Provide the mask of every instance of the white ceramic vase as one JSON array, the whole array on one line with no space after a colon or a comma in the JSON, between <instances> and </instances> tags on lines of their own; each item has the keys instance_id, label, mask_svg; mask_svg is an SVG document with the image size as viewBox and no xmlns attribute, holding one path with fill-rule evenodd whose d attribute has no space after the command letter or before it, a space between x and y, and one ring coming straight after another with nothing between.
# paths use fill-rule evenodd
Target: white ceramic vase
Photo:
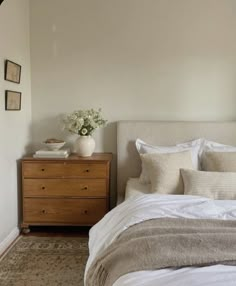
<instances>
[{"instance_id":1,"label":"white ceramic vase","mask_svg":"<svg viewBox=\"0 0 236 286\"><path fill-rule=\"evenodd\" d=\"M76 139L75 144L75 150L78 155L82 157L87 157L91 156L95 149L95 141L93 137L89 135L87 136L80 136Z\"/></svg>"}]
</instances>

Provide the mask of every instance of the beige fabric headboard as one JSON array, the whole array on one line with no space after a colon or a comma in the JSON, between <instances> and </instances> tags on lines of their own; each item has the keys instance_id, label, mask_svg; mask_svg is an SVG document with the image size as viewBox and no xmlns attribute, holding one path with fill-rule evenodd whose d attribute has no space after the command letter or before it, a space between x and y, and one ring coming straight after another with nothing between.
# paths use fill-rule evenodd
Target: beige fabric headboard
<instances>
[{"instance_id":1,"label":"beige fabric headboard","mask_svg":"<svg viewBox=\"0 0 236 286\"><path fill-rule=\"evenodd\" d=\"M234 145L236 146L236 121L224 122L181 122L149 121L119 121L117 125L117 202L118 204L123 201L124 197L126 183L129 177L139 177L141 169L141 164L139 156L136 150L134 142L138 137L148 143L156 145L175 145L175 144L199 138L204 138L225 144Z\"/></svg>"}]
</instances>

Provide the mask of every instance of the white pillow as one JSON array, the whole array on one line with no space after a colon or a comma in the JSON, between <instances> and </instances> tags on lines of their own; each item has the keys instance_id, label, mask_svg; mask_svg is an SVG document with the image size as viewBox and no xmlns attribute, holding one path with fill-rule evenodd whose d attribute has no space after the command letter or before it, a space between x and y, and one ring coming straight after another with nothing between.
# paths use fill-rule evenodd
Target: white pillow
<instances>
[{"instance_id":1,"label":"white pillow","mask_svg":"<svg viewBox=\"0 0 236 286\"><path fill-rule=\"evenodd\" d=\"M236 152L236 146L225 145L223 144L212 141L205 139L203 141L203 147L202 151L205 152Z\"/></svg>"},{"instance_id":2,"label":"white pillow","mask_svg":"<svg viewBox=\"0 0 236 286\"><path fill-rule=\"evenodd\" d=\"M183 179L184 187L184 195L194 195L201 196L213 199L222 200L231 200L236 199L236 172L214 172L200 171L185 169L180 170Z\"/></svg>"},{"instance_id":3,"label":"white pillow","mask_svg":"<svg viewBox=\"0 0 236 286\"><path fill-rule=\"evenodd\" d=\"M183 182L182 178L180 174L180 168L192 169L193 165L192 166L191 151L182 151L184 152L170 153L165 153L159 154L161 153L149 154L141 154L141 158L142 162L145 162L147 169L151 182L151 189L152 193L169 194L184 194Z\"/></svg>"},{"instance_id":4,"label":"white pillow","mask_svg":"<svg viewBox=\"0 0 236 286\"><path fill-rule=\"evenodd\" d=\"M203 139L200 138L195 140L182 143L178 144L174 146L156 146L149 144L145 142L140 139L137 139L135 143L136 147L137 150L140 155L143 154L148 154L157 153L161 154L174 153L186 151L191 151L191 154L193 166L194 169L199 169L200 163L199 157L198 154L200 150L201 146L202 148ZM146 184L150 183L150 179L145 164L145 162L142 162L142 169L140 177L140 182L144 184Z\"/></svg>"},{"instance_id":5,"label":"white pillow","mask_svg":"<svg viewBox=\"0 0 236 286\"><path fill-rule=\"evenodd\" d=\"M216 142L205 139L203 139L202 148L201 147L199 151L200 165L200 169L203 169L204 171L203 160L204 162L205 153L210 152L236 152L236 147L234 146L226 145Z\"/></svg>"}]
</instances>

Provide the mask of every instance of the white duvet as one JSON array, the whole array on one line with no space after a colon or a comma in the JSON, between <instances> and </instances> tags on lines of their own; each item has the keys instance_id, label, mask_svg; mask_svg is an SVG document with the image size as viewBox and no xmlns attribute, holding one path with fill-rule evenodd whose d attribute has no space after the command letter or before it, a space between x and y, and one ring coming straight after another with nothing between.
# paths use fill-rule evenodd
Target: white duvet
<instances>
[{"instance_id":1,"label":"white duvet","mask_svg":"<svg viewBox=\"0 0 236 286\"><path fill-rule=\"evenodd\" d=\"M86 267L86 272L92 262L99 253L105 248L123 231L132 225L149 219L162 217L183 218L210 218L228 220L236 219L236 201L217 201L195 196L173 195L141 194L134 196L130 195L128 199L112 210L99 222L90 230L89 250L90 254ZM141 285L146 286L198 286L202 285L227 286L236 286L236 266L215 265L204 267L187 267L179 269L166 269L151 271L140 271L127 274L119 278L112 286L137 286Z\"/></svg>"}]
</instances>

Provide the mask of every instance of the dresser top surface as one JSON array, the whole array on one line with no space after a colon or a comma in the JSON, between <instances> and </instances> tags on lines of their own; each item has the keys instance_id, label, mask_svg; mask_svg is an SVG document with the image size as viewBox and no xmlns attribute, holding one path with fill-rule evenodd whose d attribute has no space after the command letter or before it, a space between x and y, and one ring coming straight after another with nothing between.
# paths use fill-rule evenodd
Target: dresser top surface
<instances>
[{"instance_id":1,"label":"dresser top surface","mask_svg":"<svg viewBox=\"0 0 236 286\"><path fill-rule=\"evenodd\" d=\"M77 153L73 153L68 156L70 157L64 158L34 158L33 155L34 154L28 155L22 158L22 161L46 161L81 161L85 162L98 161L111 161L112 159L112 153L93 153L93 155L89 157L81 157L76 154Z\"/></svg>"}]
</instances>

